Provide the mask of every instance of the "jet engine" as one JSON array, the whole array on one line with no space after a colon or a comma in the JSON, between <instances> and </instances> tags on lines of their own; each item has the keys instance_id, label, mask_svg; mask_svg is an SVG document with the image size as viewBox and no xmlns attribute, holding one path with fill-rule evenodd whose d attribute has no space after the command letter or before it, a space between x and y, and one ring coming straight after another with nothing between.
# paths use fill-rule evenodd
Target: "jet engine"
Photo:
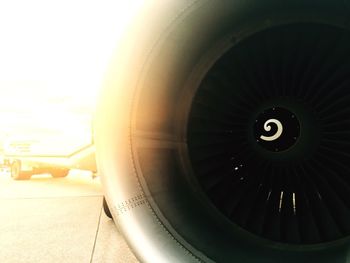
<instances>
[{"instance_id":1,"label":"jet engine","mask_svg":"<svg viewBox=\"0 0 350 263\"><path fill-rule=\"evenodd\" d=\"M111 214L132 249L141 262L167 262L310 263L345 263L350 261L350 26L350 2L346 0L264 0L224 0L220 1L198 0L146 1L139 16L135 19L117 49L98 103L96 130L97 161Z\"/></svg>"}]
</instances>

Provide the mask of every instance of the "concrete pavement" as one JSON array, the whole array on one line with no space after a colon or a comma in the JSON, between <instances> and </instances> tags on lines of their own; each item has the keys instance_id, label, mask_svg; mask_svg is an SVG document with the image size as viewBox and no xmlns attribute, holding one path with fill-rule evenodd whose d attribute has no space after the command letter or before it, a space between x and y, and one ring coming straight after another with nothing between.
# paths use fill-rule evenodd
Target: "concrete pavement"
<instances>
[{"instance_id":1,"label":"concrete pavement","mask_svg":"<svg viewBox=\"0 0 350 263\"><path fill-rule=\"evenodd\" d=\"M111 220L104 215L102 207L102 188L98 177L93 180L89 173L73 169L66 178L53 178L49 175L42 175L34 176L28 181L14 181L5 173L0 174L0 263L39 263L43 262L60 263L137 263L138 261L133 254Z\"/></svg>"}]
</instances>

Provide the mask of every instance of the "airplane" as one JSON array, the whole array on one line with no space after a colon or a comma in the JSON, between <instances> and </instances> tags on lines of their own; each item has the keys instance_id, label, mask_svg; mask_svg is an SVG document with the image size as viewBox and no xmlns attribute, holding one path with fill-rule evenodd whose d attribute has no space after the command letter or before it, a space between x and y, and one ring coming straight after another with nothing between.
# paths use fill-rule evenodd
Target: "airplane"
<instances>
[{"instance_id":1,"label":"airplane","mask_svg":"<svg viewBox=\"0 0 350 263\"><path fill-rule=\"evenodd\" d=\"M66 154L50 153L52 154L44 154L39 151L38 153L33 152L33 148L39 144L51 145L50 143L30 140L27 138L20 140L11 140L5 148L1 161L2 166L10 168L11 177L15 180L28 180L34 175L46 173L50 174L55 178L59 178L66 177L71 169L77 169L91 171L94 177L97 172L95 157L95 148L93 143L85 145Z\"/></svg>"},{"instance_id":2,"label":"airplane","mask_svg":"<svg viewBox=\"0 0 350 263\"><path fill-rule=\"evenodd\" d=\"M48 101L52 109L55 105L58 112L58 118L64 119L65 126L53 116L49 116L53 121L49 121L46 115L33 114L28 109L24 112L14 111L12 118L13 122L3 121L3 125L7 126L7 130L3 128L1 139L1 151L0 165L4 168L10 168L11 177L15 180L29 180L33 175L47 173L51 174L54 178L66 177L71 169L78 169L91 171L94 177L97 172L95 157L95 150L93 134L93 122L92 117L88 110L80 105L75 107L67 107L69 100L65 98L63 103L59 99L56 105L49 98ZM70 110L66 113L62 111L66 107ZM67 126L71 128L70 132L65 131ZM35 118L28 119L33 115ZM47 109L50 112L56 112L51 110ZM7 113L7 117L11 113Z\"/></svg>"},{"instance_id":3,"label":"airplane","mask_svg":"<svg viewBox=\"0 0 350 263\"><path fill-rule=\"evenodd\" d=\"M141 262L187 262L292 263L298 262L343 263L350 261L350 185L349 88L350 37L349 24L350 1L336 0L234 1L230 0L214 1L181 0L177 1L145 1L121 42L113 58L98 102L95 127L95 140L97 165L102 181L110 213L136 255Z\"/></svg>"},{"instance_id":4,"label":"airplane","mask_svg":"<svg viewBox=\"0 0 350 263\"><path fill-rule=\"evenodd\" d=\"M263 1L211 0L171 0L165 1L140 1L140 7L116 49L98 100L93 142L78 147L78 151L65 151L54 157L48 146L43 154L38 138L22 138L15 136L6 140L2 164L12 166L13 179L28 179L33 173L50 172L54 176L65 176L68 170L86 160L92 170L98 170L103 184L105 197L103 204L105 211L114 221L141 262L185 263L189 262L300 263L306 262L345 263L350 261L350 201L349 158L350 154L349 119L349 67L350 63L349 0L267 0ZM45 101L42 92L46 84L34 81L30 86L36 88L18 96L14 86L6 86L15 97L16 101L2 100L0 112L12 103L23 107L23 115L32 106L39 115L53 103ZM45 40L39 45L25 41L31 48L16 51L19 58L30 52L27 63L16 63L14 54L8 54L7 45L2 55L12 62L2 67L2 73L12 66L15 70L9 78L14 77L21 66L29 75L36 72L30 67L40 50L59 38L49 28L45 32ZM89 71L80 70L79 78L61 79L61 71L68 66L71 76L79 69L61 52L57 52L64 63L50 71L36 71L53 74L55 83L49 92L74 91ZM86 81L76 93L84 97L94 81ZM57 121L50 113L43 124ZM26 36L9 41L10 45L23 41ZM39 62L44 65L53 58L49 56ZM64 128L74 124L63 118ZM14 31L24 28L21 20ZM84 59L85 53L81 52L75 59ZM54 53L49 47L44 54ZM97 167L93 165L95 158L96 154ZM62 44L74 44L63 40ZM30 125L31 119L24 118Z\"/></svg>"}]
</instances>

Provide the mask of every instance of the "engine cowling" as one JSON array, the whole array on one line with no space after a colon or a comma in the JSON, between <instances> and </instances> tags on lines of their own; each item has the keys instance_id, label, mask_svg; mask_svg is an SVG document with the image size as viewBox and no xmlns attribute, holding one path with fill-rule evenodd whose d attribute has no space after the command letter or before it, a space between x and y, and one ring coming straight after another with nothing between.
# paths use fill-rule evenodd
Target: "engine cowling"
<instances>
[{"instance_id":1,"label":"engine cowling","mask_svg":"<svg viewBox=\"0 0 350 263\"><path fill-rule=\"evenodd\" d=\"M350 154L349 109L350 55L349 6L347 1L291 1L189 1L149 1L118 48L99 102L96 126L96 140L98 167L101 174L107 201L114 219L139 259L143 262L319 262L345 263L348 259L350 228Z\"/></svg>"}]
</instances>

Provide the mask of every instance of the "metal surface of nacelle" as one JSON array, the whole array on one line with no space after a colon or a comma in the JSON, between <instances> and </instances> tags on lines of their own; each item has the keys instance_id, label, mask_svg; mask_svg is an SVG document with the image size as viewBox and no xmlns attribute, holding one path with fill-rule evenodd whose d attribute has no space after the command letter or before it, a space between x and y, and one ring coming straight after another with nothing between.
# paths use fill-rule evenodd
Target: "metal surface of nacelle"
<instances>
[{"instance_id":1,"label":"metal surface of nacelle","mask_svg":"<svg viewBox=\"0 0 350 263\"><path fill-rule=\"evenodd\" d=\"M349 1L326 0L246 1L147 1L118 47L99 103L95 128L98 169L101 174L107 201L114 219L141 262L223 262L344 263L349 261L350 213L350 135L349 131L350 115L350 56Z\"/></svg>"}]
</instances>

